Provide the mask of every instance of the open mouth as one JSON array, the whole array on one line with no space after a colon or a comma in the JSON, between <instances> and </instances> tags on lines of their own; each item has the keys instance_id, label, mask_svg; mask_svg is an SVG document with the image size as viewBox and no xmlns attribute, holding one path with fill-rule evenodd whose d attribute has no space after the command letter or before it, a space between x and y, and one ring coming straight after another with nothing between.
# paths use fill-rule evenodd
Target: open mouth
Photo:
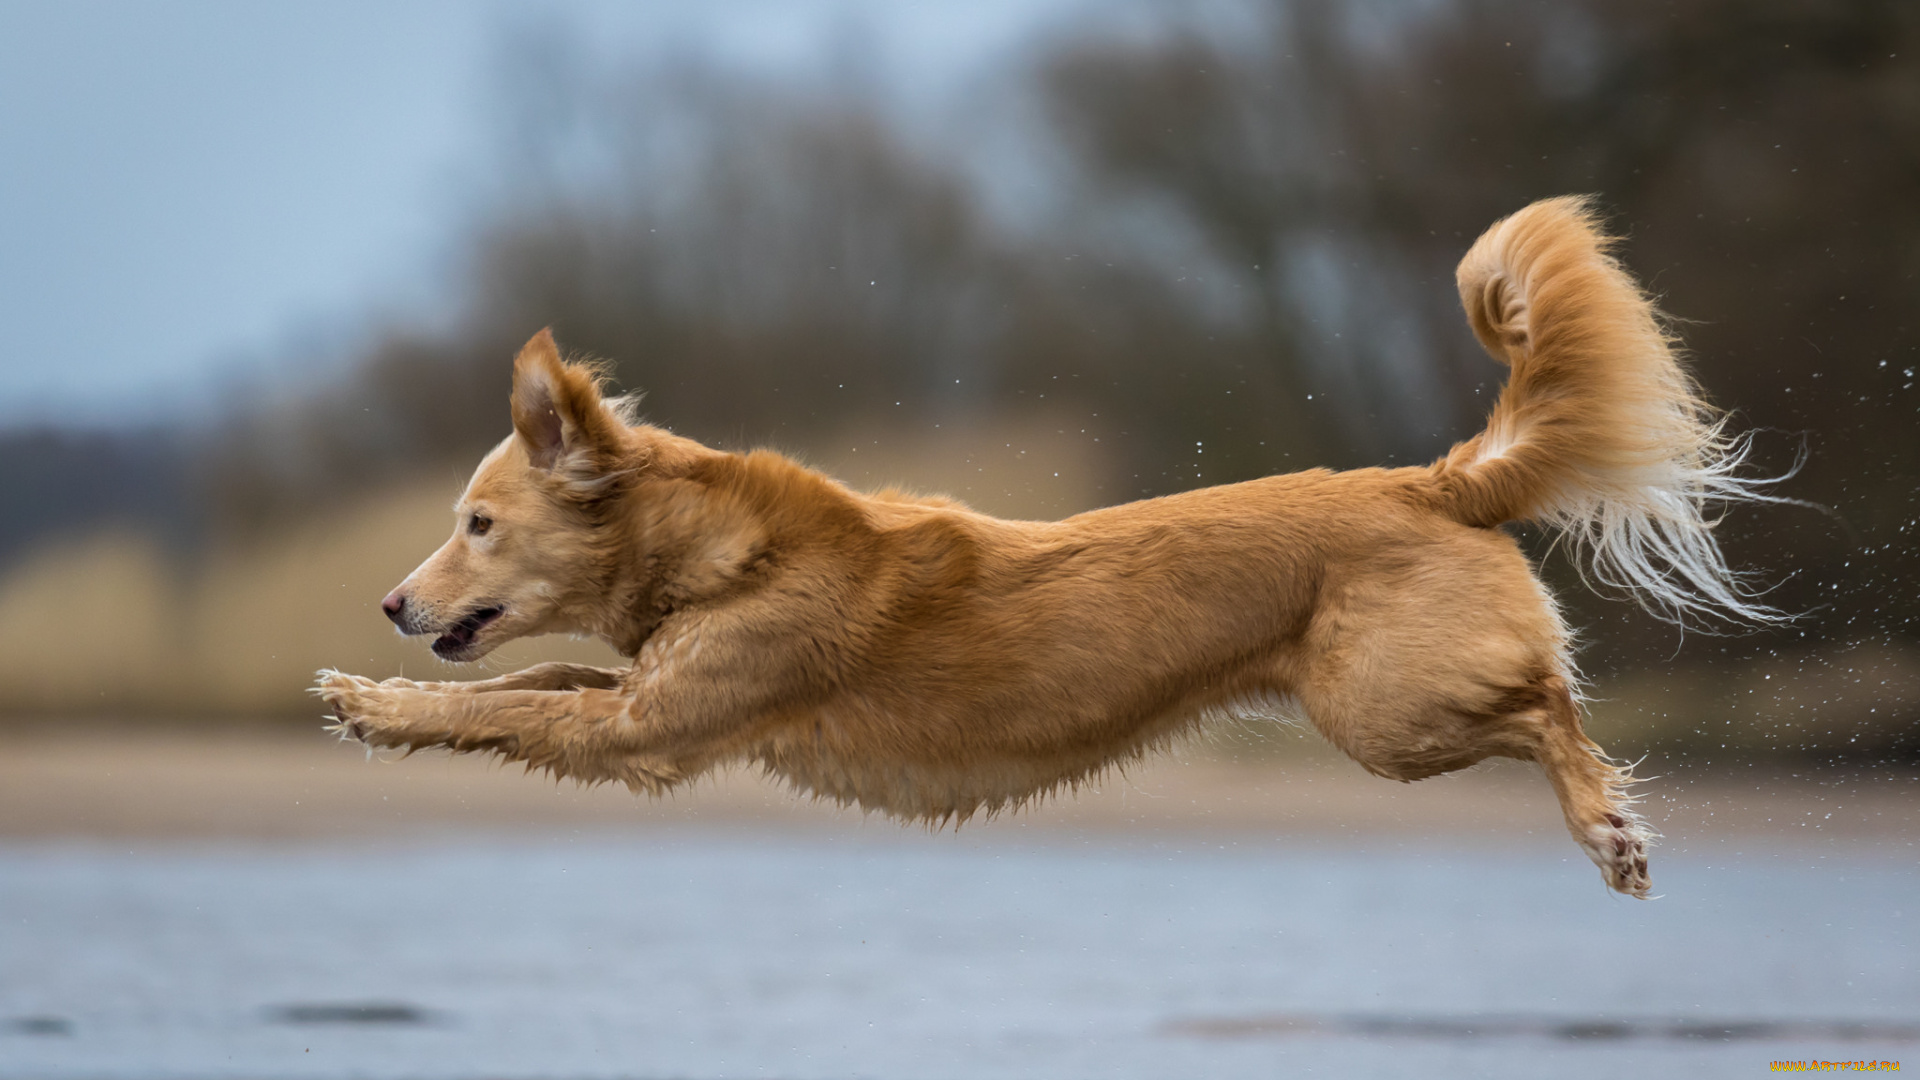
<instances>
[{"instance_id":1,"label":"open mouth","mask_svg":"<svg viewBox=\"0 0 1920 1080\"><path fill-rule=\"evenodd\" d=\"M470 650L479 632L502 616L505 610L503 606L494 605L477 609L462 619L433 642L431 648L434 653L446 659L454 659Z\"/></svg>"}]
</instances>

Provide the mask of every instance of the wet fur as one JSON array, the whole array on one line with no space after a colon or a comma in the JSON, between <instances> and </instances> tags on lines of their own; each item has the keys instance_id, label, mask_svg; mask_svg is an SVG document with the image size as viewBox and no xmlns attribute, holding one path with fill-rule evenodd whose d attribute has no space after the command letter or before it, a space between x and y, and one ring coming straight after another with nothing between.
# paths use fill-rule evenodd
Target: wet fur
<instances>
[{"instance_id":1,"label":"wet fur","mask_svg":"<svg viewBox=\"0 0 1920 1080\"><path fill-rule=\"evenodd\" d=\"M1567 630L1515 541L1496 526L1528 517L1589 534L1614 579L1649 588L1657 602L1751 615L1715 550L1702 509L1708 499L1740 497L1719 425L1674 361L1651 307L1614 261L1582 202L1552 199L1495 225L1461 264L1461 291L1478 336L1515 371L1487 429L1430 467L1301 472L1093 511L1058 522L1001 521L945 499L854 492L773 452L724 453L626 419L602 400L594 372L563 362L544 331L516 358L512 435L485 459L460 502L455 535L396 590L409 632L438 633L491 604L506 609L458 659L472 659L513 636L560 631L600 635L633 661L619 670L550 663L481 683L416 683L323 672L319 688L346 735L376 746L488 751L560 775L661 793L729 762L755 762L800 790L912 819L946 820L1017 806L1148 752L1222 712L1295 711L1373 774L1409 782L1500 756L1540 763L1554 786L1571 833L1617 891L1647 896L1646 829L1623 791L1630 778L1583 735ZM1679 576L1635 575L1665 557Z\"/></svg>"}]
</instances>

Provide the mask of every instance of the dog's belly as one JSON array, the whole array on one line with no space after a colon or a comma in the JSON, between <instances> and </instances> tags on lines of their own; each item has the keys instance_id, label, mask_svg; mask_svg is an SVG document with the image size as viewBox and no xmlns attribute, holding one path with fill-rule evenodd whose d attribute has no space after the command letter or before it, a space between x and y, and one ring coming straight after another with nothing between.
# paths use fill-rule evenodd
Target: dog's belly
<instances>
[{"instance_id":1,"label":"dog's belly","mask_svg":"<svg viewBox=\"0 0 1920 1080\"><path fill-rule=\"evenodd\" d=\"M1130 724L1109 726L1097 737L1067 725L1054 730L1052 739L1030 727L1019 728L1017 737L949 746L889 740L883 750L866 741L858 752L828 734L831 716L824 716L803 735L789 734L763 744L753 752L754 761L802 792L906 819L963 821L976 815L1014 810L1056 794L1072 792L1170 745L1208 723L1221 720L1253 724L1293 723L1303 719L1297 701L1276 692L1252 691L1183 705Z\"/></svg>"}]
</instances>

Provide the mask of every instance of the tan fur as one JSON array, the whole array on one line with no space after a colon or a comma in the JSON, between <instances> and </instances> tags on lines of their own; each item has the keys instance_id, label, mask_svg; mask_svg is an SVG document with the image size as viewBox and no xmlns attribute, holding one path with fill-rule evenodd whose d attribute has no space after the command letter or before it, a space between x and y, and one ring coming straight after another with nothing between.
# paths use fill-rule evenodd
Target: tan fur
<instances>
[{"instance_id":1,"label":"tan fur","mask_svg":"<svg viewBox=\"0 0 1920 1080\"><path fill-rule=\"evenodd\" d=\"M660 793L730 761L756 762L801 790L911 819L945 820L1017 806L1160 746L1211 716L1251 707L1295 709L1367 770L1410 781L1502 756L1537 762L1549 773L1572 833L1615 890L1646 896L1648 832L1621 791L1628 778L1582 734L1566 630L1503 521L1616 502L1677 453L1699 468L1718 432L1669 355L1646 301L1613 263L1579 203L1539 203L1494 228L1462 265L1462 283L1476 331L1515 371L1488 430L1428 468L1295 473L1094 511L1057 522L1004 522L943 499L858 494L773 452L721 453L652 427L626 425L601 399L592 371L563 363L545 331L516 358L512 435L486 458L458 504L456 534L394 592L404 629L443 635L472 613L502 610L467 643L442 637L443 655L472 660L513 636L562 631L600 635L634 661L618 671L550 664L479 683L381 682L325 671L319 688L346 734L375 746L487 751L568 777ZM1695 505L1709 492L1679 490L1655 498ZM476 513L493 521L484 536L471 533Z\"/></svg>"}]
</instances>

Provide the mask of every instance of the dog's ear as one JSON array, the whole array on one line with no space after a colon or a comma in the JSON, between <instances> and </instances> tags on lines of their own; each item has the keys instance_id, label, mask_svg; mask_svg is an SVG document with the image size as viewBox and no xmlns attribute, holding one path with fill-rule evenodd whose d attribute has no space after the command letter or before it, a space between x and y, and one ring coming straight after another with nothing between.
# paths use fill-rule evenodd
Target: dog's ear
<instances>
[{"instance_id":1,"label":"dog's ear","mask_svg":"<svg viewBox=\"0 0 1920 1080\"><path fill-rule=\"evenodd\" d=\"M541 330L528 341L515 358L511 407L515 429L534 467L549 471L583 451L587 457L597 457L618 447L623 424L605 407L595 376L589 369L563 363L549 328Z\"/></svg>"}]
</instances>

